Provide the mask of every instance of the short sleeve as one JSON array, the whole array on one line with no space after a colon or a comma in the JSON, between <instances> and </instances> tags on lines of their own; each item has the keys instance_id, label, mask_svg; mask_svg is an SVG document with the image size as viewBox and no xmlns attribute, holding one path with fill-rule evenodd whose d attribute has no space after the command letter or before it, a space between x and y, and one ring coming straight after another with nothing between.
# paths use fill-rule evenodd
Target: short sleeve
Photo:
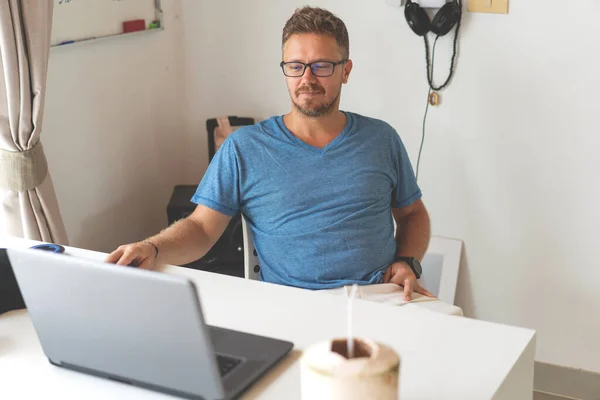
<instances>
[{"instance_id":1,"label":"short sleeve","mask_svg":"<svg viewBox=\"0 0 600 400\"><path fill-rule=\"evenodd\" d=\"M422 197L422 193L416 179L411 163L404 145L400 137L394 129L391 133L392 139L392 153L391 157L393 165L393 171L395 179L393 191L392 208L402 208L410 205Z\"/></svg>"},{"instance_id":2,"label":"short sleeve","mask_svg":"<svg viewBox=\"0 0 600 400\"><path fill-rule=\"evenodd\" d=\"M227 215L234 216L240 208L239 171L237 154L235 150L235 145L230 135L219 148L209 165L205 174L198 186L191 200L196 204L201 204Z\"/></svg>"}]
</instances>

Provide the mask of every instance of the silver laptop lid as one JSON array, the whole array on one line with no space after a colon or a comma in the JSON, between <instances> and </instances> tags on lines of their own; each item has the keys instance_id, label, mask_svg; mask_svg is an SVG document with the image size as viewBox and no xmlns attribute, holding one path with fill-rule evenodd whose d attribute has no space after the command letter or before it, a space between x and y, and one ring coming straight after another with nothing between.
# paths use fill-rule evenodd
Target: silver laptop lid
<instances>
[{"instance_id":1,"label":"silver laptop lid","mask_svg":"<svg viewBox=\"0 0 600 400\"><path fill-rule=\"evenodd\" d=\"M115 379L149 384L207 398L220 398L224 396L222 383L213 352L209 331L204 322L195 286L188 279L163 273L113 265L98 261L28 249L8 249L8 255L31 318L46 356L54 363L74 366L105 374Z\"/></svg>"}]
</instances>

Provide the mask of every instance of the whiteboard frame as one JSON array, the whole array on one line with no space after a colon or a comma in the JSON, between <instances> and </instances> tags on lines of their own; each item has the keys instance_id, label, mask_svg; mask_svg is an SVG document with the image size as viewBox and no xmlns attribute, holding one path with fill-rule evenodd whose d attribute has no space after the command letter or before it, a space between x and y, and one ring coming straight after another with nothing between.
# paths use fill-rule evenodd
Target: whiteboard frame
<instances>
[{"instance_id":1,"label":"whiteboard frame","mask_svg":"<svg viewBox=\"0 0 600 400\"><path fill-rule=\"evenodd\" d=\"M160 28L150 29L146 29L142 31L131 32L125 33L119 33L107 35L100 36L89 38L79 39L73 42L65 44L58 44L50 45L50 48L67 47L80 44L104 40L119 37L128 37L150 33L155 32L160 32L165 30L164 21L164 13L162 7L161 0L154 0L155 6L155 20L160 21Z\"/></svg>"}]
</instances>

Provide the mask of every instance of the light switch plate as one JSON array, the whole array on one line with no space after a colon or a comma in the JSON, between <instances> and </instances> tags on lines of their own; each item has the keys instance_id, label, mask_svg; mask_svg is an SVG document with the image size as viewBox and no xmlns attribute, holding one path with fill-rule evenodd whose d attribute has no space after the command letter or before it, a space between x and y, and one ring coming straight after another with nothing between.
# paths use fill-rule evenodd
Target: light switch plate
<instances>
[{"instance_id":1,"label":"light switch plate","mask_svg":"<svg viewBox=\"0 0 600 400\"><path fill-rule=\"evenodd\" d=\"M468 0L467 9L470 12L481 13L485 13L508 14L508 6L509 0Z\"/></svg>"}]
</instances>

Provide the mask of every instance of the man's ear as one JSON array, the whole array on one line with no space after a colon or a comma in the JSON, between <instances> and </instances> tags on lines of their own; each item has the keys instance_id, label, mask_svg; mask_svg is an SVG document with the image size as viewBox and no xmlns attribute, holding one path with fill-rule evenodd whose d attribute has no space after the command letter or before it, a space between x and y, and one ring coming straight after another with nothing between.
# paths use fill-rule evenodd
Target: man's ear
<instances>
[{"instance_id":1,"label":"man's ear","mask_svg":"<svg viewBox=\"0 0 600 400\"><path fill-rule=\"evenodd\" d=\"M342 81L345 85L348 82L351 70L352 70L353 65L352 60L348 60L343 66L343 74Z\"/></svg>"}]
</instances>

